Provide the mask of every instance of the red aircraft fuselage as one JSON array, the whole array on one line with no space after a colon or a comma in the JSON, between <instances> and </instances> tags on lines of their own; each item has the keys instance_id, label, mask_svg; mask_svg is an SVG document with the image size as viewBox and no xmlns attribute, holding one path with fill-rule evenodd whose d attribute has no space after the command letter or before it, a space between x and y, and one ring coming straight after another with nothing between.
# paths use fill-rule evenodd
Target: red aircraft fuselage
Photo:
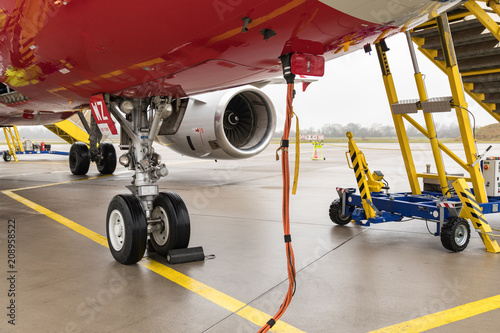
<instances>
[{"instance_id":1,"label":"red aircraft fuselage","mask_svg":"<svg viewBox=\"0 0 500 333\"><path fill-rule=\"evenodd\" d=\"M87 104L90 96L102 92L131 97L144 97L158 95L181 97L255 82L279 76L281 72L280 56L290 52L322 54L327 60L340 56L425 21L460 2L412 1L397 2L393 1L337 0L269 0L265 1L217 0L166 1L160 0L140 2L127 0L4 0L0 6L0 80L26 97L22 102L8 103L0 99L0 125L8 123L7 119L29 112L70 110Z\"/></svg>"}]
</instances>

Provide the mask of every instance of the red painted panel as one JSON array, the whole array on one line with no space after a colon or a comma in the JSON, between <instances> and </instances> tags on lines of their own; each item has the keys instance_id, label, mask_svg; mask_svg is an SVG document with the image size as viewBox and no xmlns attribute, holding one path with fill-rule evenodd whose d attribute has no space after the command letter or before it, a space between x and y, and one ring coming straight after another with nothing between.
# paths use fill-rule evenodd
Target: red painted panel
<instances>
[{"instance_id":1,"label":"red painted panel","mask_svg":"<svg viewBox=\"0 0 500 333\"><path fill-rule=\"evenodd\" d=\"M100 95L95 95L90 97L90 104L92 113L95 120L101 132L104 136L109 135L117 135L118 133L105 102L102 94L98 94Z\"/></svg>"},{"instance_id":2,"label":"red painted panel","mask_svg":"<svg viewBox=\"0 0 500 333\"><path fill-rule=\"evenodd\" d=\"M381 26L358 19L338 11L316 0L265 0L255 1L233 0L201 0L179 1L152 0L141 2L134 0L87 0L83 1L27 0L3 0L0 6L0 79L30 99L24 106L0 107L0 114L8 114L26 109L43 110L67 110L70 103L72 107L88 104L90 96L106 92L137 97L160 95L184 96L253 82L278 76L281 72L279 56L290 51L312 54L323 54L327 60L360 48L368 42L372 42L386 29L396 31L395 27ZM247 32L242 32L244 16L252 19ZM264 31L272 32L269 38L264 39Z\"/></svg>"}]
</instances>

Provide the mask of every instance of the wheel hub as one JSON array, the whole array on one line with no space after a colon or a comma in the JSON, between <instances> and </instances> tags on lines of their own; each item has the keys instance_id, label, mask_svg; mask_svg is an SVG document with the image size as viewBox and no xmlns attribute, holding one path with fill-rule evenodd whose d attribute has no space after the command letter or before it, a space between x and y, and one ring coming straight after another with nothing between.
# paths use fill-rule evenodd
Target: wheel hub
<instances>
[{"instance_id":1,"label":"wheel hub","mask_svg":"<svg viewBox=\"0 0 500 333\"><path fill-rule=\"evenodd\" d=\"M111 244L116 251L120 251L123 247L125 238L125 234L124 221L122 214L118 210L114 210L110 215L109 231L109 235Z\"/></svg>"},{"instance_id":2,"label":"wheel hub","mask_svg":"<svg viewBox=\"0 0 500 333\"><path fill-rule=\"evenodd\" d=\"M123 230L122 229L121 225L117 224L115 226L115 235L119 237L123 236L122 235Z\"/></svg>"},{"instance_id":3,"label":"wheel hub","mask_svg":"<svg viewBox=\"0 0 500 333\"><path fill-rule=\"evenodd\" d=\"M151 234L157 244L161 246L165 245L168 239L169 234L169 230L168 217L165 211L161 206L156 206L152 213L152 217L161 219L162 222L158 223L156 227L153 229Z\"/></svg>"},{"instance_id":4,"label":"wheel hub","mask_svg":"<svg viewBox=\"0 0 500 333\"><path fill-rule=\"evenodd\" d=\"M459 226L458 226L455 232L455 242L458 244L456 245L462 246L466 241L467 240L465 227L461 225Z\"/></svg>"}]
</instances>

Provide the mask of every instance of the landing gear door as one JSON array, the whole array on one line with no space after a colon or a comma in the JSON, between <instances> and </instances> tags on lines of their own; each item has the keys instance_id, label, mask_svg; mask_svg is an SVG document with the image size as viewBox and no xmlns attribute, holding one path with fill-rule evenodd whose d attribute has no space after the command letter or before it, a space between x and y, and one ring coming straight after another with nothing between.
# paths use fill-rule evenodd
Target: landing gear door
<instances>
[{"instance_id":1,"label":"landing gear door","mask_svg":"<svg viewBox=\"0 0 500 333\"><path fill-rule=\"evenodd\" d=\"M103 136L102 141L111 135L117 135L118 132L113 121L105 102L103 95L99 94L100 95L95 95L90 97L90 102L92 114Z\"/></svg>"}]
</instances>

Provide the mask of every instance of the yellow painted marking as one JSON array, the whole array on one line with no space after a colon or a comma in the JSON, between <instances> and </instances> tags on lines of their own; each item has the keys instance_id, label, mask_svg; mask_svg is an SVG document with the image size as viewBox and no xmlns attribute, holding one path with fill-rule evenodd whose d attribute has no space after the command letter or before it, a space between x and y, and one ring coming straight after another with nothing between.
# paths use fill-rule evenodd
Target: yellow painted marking
<instances>
[{"instance_id":1,"label":"yellow painted marking","mask_svg":"<svg viewBox=\"0 0 500 333\"><path fill-rule=\"evenodd\" d=\"M448 324L472 317L478 315L500 308L500 295L499 295L484 299L432 314L391 326L370 332L371 333L385 333L408 332L416 333L418 332L422 332Z\"/></svg>"},{"instance_id":2,"label":"yellow painted marking","mask_svg":"<svg viewBox=\"0 0 500 333\"><path fill-rule=\"evenodd\" d=\"M77 86L78 86L86 84L93 83L89 80L82 80L84 81L77 82L72 85Z\"/></svg>"},{"instance_id":3,"label":"yellow painted marking","mask_svg":"<svg viewBox=\"0 0 500 333\"><path fill-rule=\"evenodd\" d=\"M259 326L263 326L272 316L267 314L215 289L192 278L164 265L148 257L144 257L138 264L199 295L225 309L232 312L249 321ZM107 238L64 217L13 192L17 191L44 187L104 177L102 176L63 182L2 191L2 193L36 211L75 231L80 234L101 245L109 248ZM279 320L270 331L278 333L286 333L290 332L305 333L305 332Z\"/></svg>"},{"instance_id":4,"label":"yellow painted marking","mask_svg":"<svg viewBox=\"0 0 500 333\"><path fill-rule=\"evenodd\" d=\"M125 73L124 72L123 70L117 70L107 74L101 75L102 78L109 78L114 76L118 76Z\"/></svg>"},{"instance_id":5,"label":"yellow painted marking","mask_svg":"<svg viewBox=\"0 0 500 333\"><path fill-rule=\"evenodd\" d=\"M109 177L112 175L102 175L94 177L93 177L67 181L56 183L52 183L27 187L23 188L6 190L8 192L13 192L23 190L28 190L35 189L52 186L78 182L81 181L98 179L99 178ZM126 172L122 172L120 173L124 173Z\"/></svg>"},{"instance_id":6,"label":"yellow painted marking","mask_svg":"<svg viewBox=\"0 0 500 333\"><path fill-rule=\"evenodd\" d=\"M149 258L144 258L139 264L151 270L173 282L178 284L183 287L232 312L242 317L259 326L263 326L271 317L271 316L261 311L249 306L244 303L202 283L195 280L156 261ZM278 321L271 331L276 332L304 332L282 321Z\"/></svg>"},{"instance_id":7,"label":"yellow painted marking","mask_svg":"<svg viewBox=\"0 0 500 333\"><path fill-rule=\"evenodd\" d=\"M161 58L157 58L151 60L136 64L130 67L131 68L133 69L136 68L148 67L153 65L165 62L165 60Z\"/></svg>"},{"instance_id":8,"label":"yellow painted marking","mask_svg":"<svg viewBox=\"0 0 500 333\"><path fill-rule=\"evenodd\" d=\"M48 162L32 161L20 161L17 163L26 164L31 164L35 163L40 164L53 164L68 165L68 163L66 162ZM29 155L31 154L27 154L25 155Z\"/></svg>"},{"instance_id":9,"label":"yellow painted marking","mask_svg":"<svg viewBox=\"0 0 500 333\"><path fill-rule=\"evenodd\" d=\"M7 190L8 191L2 191L2 193L21 203L38 212L45 215L50 218L71 229L103 246L108 247L107 241L106 237L103 236L70 220L25 198L20 196L19 195Z\"/></svg>"},{"instance_id":10,"label":"yellow painted marking","mask_svg":"<svg viewBox=\"0 0 500 333\"><path fill-rule=\"evenodd\" d=\"M258 26L287 12L304 3L305 3L305 0L293 0L287 4L275 10L269 14L255 19L250 23L248 25L248 30ZM241 33L241 26L237 27L211 39L207 43L207 47L213 44L232 37Z\"/></svg>"},{"instance_id":11,"label":"yellow painted marking","mask_svg":"<svg viewBox=\"0 0 500 333\"><path fill-rule=\"evenodd\" d=\"M61 91L69 90L68 89L64 87L60 87L58 88L54 88L56 89L49 90L49 92L54 93Z\"/></svg>"}]
</instances>

